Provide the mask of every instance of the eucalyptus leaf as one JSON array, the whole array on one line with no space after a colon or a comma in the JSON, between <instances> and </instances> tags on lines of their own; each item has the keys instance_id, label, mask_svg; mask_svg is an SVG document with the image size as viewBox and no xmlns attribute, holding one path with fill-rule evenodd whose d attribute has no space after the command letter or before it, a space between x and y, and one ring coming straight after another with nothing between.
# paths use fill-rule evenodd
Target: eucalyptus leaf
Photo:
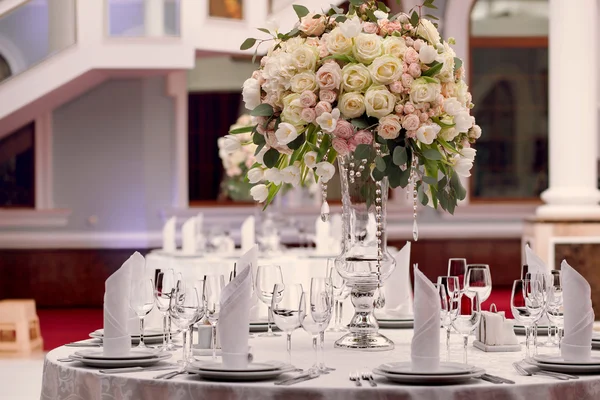
<instances>
[{"instance_id":1,"label":"eucalyptus leaf","mask_svg":"<svg viewBox=\"0 0 600 400\"><path fill-rule=\"evenodd\" d=\"M266 103L262 103L249 112L251 116L265 116L269 117L273 115L274 111L272 106Z\"/></svg>"},{"instance_id":2,"label":"eucalyptus leaf","mask_svg":"<svg viewBox=\"0 0 600 400\"><path fill-rule=\"evenodd\" d=\"M372 172L373 179L377 181L380 181L385 177L385 173L377 168L375 168Z\"/></svg>"},{"instance_id":3,"label":"eucalyptus leaf","mask_svg":"<svg viewBox=\"0 0 600 400\"><path fill-rule=\"evenodd\" d=\"M307 7L300 5L295 4L294 3L293 8L297 15L300 20L302 18L309 14L309 11Z\"/></svg>"},{"instance_id":4,"label":"eucalyptus leaf","mask_svg":"<svg viewBox=\"0 0 600 400\"><path fill-rule=\"evenodd\" d=\"M464 200L466 197L466 190L462 185L459 177L458 175L455 171L451 176L450 183L452 188L455 192L456 194L456 198L459 200Z\"/></svg>"},{"instance_id":5,"label":"eucalyptus leaf","mask_svg":"<svg viewBox=\"0 0 600 400\"><path fill-rule=\"evenodd\" d=\"M391 166L387 171L388 180L391 187L394 188L400 187L402 182L402 172L399 167L395 166Z\"/></svg>"},{"instance_id":6,"label":"eucalyptus leaf","mask_svg":"<svg viewBox=\"0 0 600 400\"><path fill-rule=\"evenodd\" d=\"M257 132L255 132L252 137L252 140L254 144L259 145L264 145L266 142L265 137L261 134Z\"/></svg>"},{"instance_id":7,"label":"eucalyptus leaf","mask_svg":"<svg viewBox=\"0 0 600 400\"><path fill-rule=\"evenodd\" d=\"M425 187L424 189L425 184L423 183L419 185L418 190L418 199L422 205L427 206L428 202L429 204L429 199L426 193L425 192Z\"/></svg>"},{"instance_id":8,"label":"eucalyptus leaf","mask_svg":"<svg viewBox=\"0 0 600 400\"><path fill-rule=\"evenodd\" d=\"M261 144L257 145L257 147L254 154L255 156L259 154L262 149L264 148L265 144L264 142L263 144Z\"/></svg>"},{"instance_id":9,"label":"eucalyptus leaf","mask_svg":"<svg viewBox=\"0 0 600 400\"><path fill-rule=\"evenodd\" d=\"M295 139L291 142L287 144L288 147L293 150L299 149L304 143L306 139L306 137L305 133L303 133L300 135Z\"/></svg>"},{"instance_id":10,"label":"eucalyptus leaf","mask_svg":"<svg viewBox=\"0 0 600 400\"><path fill-rule=\"evenodd\" d=\"M428 76L423 76L420 78L424 80L428 83L439 83L439 80Z\"/></svg>"},{"instance_id":11,"label":"eucalyptus leaf","mask_svg":"<svg viewBox=\"0 0 600 400\"><path fill-rule=\"evenodd\" d=\"M429 160L438 161L443 159L442 155L437 148L430 148L428 149L424 149L422 152L424 157Z\"/></svg>"},{"instance_id":12,"label":"eucalyptus leaf","mask_svg":"<svg viewBox=\"0 0 600 400\"><path fill-rule=\"evenodd\" d=\"M359 144L356 149L354 153L354 157L359 160L365 159L369 159L371 154L372 148L372 146L367 144Z\"/></svg>"},{"instance_id":13,"label":"eucalyptus leaf","mask_svg":"<svg viewBox=\"0 0 600 400\"><path fill-rule=\"evenodd\" d=\"M382 172L384 172L386 169L386 163L382 156L377 156L375 159L375 161L376 169Z\"/></svg>"},{"instance_id":14,"label":"eucalyptus leaf","mask_svg":"<svg viewBox=\"0 0 600 400\"><path fill-rule=\"evenodd\" d=\"M413 27L417 27L419 23L419 16L417 12L415 11L413 11L410 17L410 22Z\"/></svg>"},{"instance_id":15,"label":"eucalyptus leaf","mask_svg":"<svg viewBox=\"0 0 600 400\"><path fill-rule=\"evenodd\" d=\"M248 38L241 44L240 49L241 50L247 50L253 47L255 44L257 40L258 39L252 38Z\"/></svg>"},{"instance_id":16,"label":"eucalyptus leaf","mask_svg":"<svg viewBox=\"0 0 600 400\"><path fill-rule=\"evenodd\" d=\"M256 28L260 31L268 34L272 34L271 33L268 29L264 28Z\"/></svg>"},{"instance_id":17,"label":"eucalyptus leaf","mask_svg":"<svg viewBox=\"0 0 600 400\"><path fill-rule=\"evenodd\" d=\"M393 162L398 166L400 166L406 164L407 160L407 155L406 148L401 146L397 146L393 151Z\"/></svg>"},{"instance_id":18,"label":"eucalyptus leaf","mask_svg":"<svg viewBox=\"0 0 600 400\"><path fill-rule=\"evenodd\" d=\"M425 175L426 176L423 176L422 180L426 183L430 185L437 185L438 183L437 179L433 177Z\"/></svg>"},{"instance_id":19,"label":"eucalyptus leaf","mask_svg":"<svg viewBox=\"0 0 600 400\"><path fill-rule=\"evenodd\" d=\"M369 126L367 121L365 119L359 118L354 118L356 119L351 119L350 121L352 125L359 129L364 129L368 127Z\"/></svg>"},{"instance_id":20,"label":"eucalyptus leaf","mask_svg":"<svg viewBox=\"0 0 600 400\"><path fill-rule=\"evenodd\" d=\"M461 59L457 57L454 57L454 72L456 73L457 70L461 67L463 63Z\"/></svg>"},{"instance_id":21,"label":"eucalyptus leaf","mask_svg":"<svg viewBox=\"0 0 600 400\"><path fill-rule=\"evenodd\" d=\"M444 64L442 63L438 63L426 71L425 70L422 74L422 76L428 77L431 77L435 75L440 72Z\"/></svg>"},{"instance_id":22,"label":"eucalyptus leaf","mask_svg":"<svg viewBox=\"0 0 600 400\"><path fill-rule=\"evenodd\" d=\"M263 159L264 163L266 167L271 168L275 167L279 158L280 154L279 153L276 149L272 148L271 148L264 154Z\"/></svg>"},{"instance_id":23,"label":"eucalyptus leaf","mask_svg":"<svg viewBox=\"0 0 600 400\"><path fill-rule=\"evenodd\" d=\"M255 126L254 125L252 126L241 127L239 128L233 129L228 132L231 134L238 134L251 132L254 130Z\"/></svg>"}]
</instances>

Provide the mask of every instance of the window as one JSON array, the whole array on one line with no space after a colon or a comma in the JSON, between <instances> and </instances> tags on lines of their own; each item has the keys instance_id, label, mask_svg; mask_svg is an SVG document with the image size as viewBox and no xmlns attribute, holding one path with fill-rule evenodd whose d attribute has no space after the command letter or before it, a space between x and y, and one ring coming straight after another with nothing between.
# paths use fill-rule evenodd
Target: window
<instances>
[{"instance_id":1,"label":"window","mask_svg":"<svg viewBox=\"0 0 600 400\"><path fill-rule=\"evenodd\" d=\"M12 133L0 141L0 207L16 207L31 208L35 207L35 146L34 142L35 130L35 124L32 123Z\"/></svg>"}]
</instances>

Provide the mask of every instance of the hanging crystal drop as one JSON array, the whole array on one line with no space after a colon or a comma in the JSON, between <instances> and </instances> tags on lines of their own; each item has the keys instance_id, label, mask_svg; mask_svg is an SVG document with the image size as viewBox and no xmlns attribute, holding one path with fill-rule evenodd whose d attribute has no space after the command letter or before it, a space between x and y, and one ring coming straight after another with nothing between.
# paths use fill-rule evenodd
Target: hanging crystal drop
<instances>
[{"instance_id":1,"label":"hanging crystal drop","mask_svg":"<svg viewBox=\"0 0 600 400\"><path fill-rule=\"evenodd\" d=\"M412 230L413 235L413 239L416 241L418 241L418 230L417 221L418 220L414 219L413 226L413 232Z\"/></svg>"},{"instance_id":2,"label":"hanging crystal drop","mask_svg":"<svg viewBox=\"0 0 600 400\"><path fill-rule=\"evenodd\" d=\"M323 201L321 209L321 219L323 222L327 222L329 219L330 214L330 210L327 200Z\"/></svg>"},{"instance_id":3,"label":"hanging crystal drop","mask_svg":"<svg viewBox=\"0 0 600 400\"><path fill-rule=\"evenodd\" d=\"M374 307L378 309L381 309L385 307L385 297L382 289L379 285L375 292L374 296L375 298L374 303Z\"/></svg>"}]
</instances>

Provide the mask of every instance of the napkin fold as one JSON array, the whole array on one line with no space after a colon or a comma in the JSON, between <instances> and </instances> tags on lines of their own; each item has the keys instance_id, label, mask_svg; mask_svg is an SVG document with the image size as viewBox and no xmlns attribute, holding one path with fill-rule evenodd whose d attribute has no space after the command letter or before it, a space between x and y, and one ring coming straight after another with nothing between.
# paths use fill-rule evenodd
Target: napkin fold
<instances>
[{"instance_id":1,"label":"napkin fold","mask_svg":"<svg viewBox=\"0 0 600 400\"><path fill-rule=\"evenodd\" d=\"M130 325L132 311L129 304L130 289L132 277L136 276L141 278L143 275L145 260L141 253L135 252L123 265L106 280L105 284L104 307L103 313L104 323L103 351L105 355L110 356L122 355L129 353L131 346L131 341L129 325Z\"/></svg>"},{"instance_id":2,"label":"napkin fold","mask_svg":"<svg viewBox=\"0 0 600 400\"><path fill-rule=\"evenodd\" d=\"M439 366L440 320L440 298L437 290L431 281L415 266L414 268L415 282L414 313L414 332L411 344L411 352L412 366L413 370L435 371Z\"/></svg>"},{"instance_id":3,"label":"napkin fold","mask_svg":"<svg viewBox=\"0 0 600 400\"><path fill-rule=\"evenodd\" d=\"M381 310L377 310L377 315L381 318L395 318L413 316L413 296L410 275L410 264L411 242L407 242L403 248L395 254L396 266L389 278L386 280L382 289L386 300L385 307Z\"/></svg>"},{"instance_id":4,"label":"napkin fold","mask_svg":"<svg viewBox=\"0 0 600 400\"><path fill-rule=\"evenodd\" d=\"M591 342L593 333L594 313L592 306L590 285L585 278L574 269L563 259L561 266L561 275L563 291L564 321L564 336L561 343L561 354L564 360L569 361L586 361L590 359L591 355Z\"/></svg>"},{"instance_id":5,"label":"napkin fold","mask_svg":"<svg viewBox=\"0 0 600 400\"><path fill-rule=\"evenodd\" d=\"M164 225L162 232L163 246L163 251L168 252L174 252L176 249L176 241L175 237L176 223L176 217L170 217Z\"/></svg>"},{"instance_id":6,"label":"napkin fold","mask_svg":"<svg viewBox=\"0 0 600 400\"><path fill-rule=\"evenodd\" d=\"M244 253L248 251L256 244L255 235L255 216L248 216L242 224L241 229L241 249Z\"/></svg>"},{"instance_id":7,"label":"napkin fold","mask_svg":"<svg viewBox=\"0 0 600 400\"><path fill-rule=\"evenodd\" d=\"M528 272L533 273L544 273L549 274L550 270L544 261L536 254L534 252L529 245L526 245L525 250L526 262L528 266Z\"/></svg>"},{"instance_id":8,"label":"napkin fold","mask_svg":"<svg viewBox=\"0 0 600 400\"><path fill-rule=\"evenodd\" d=\"M223 289L220 301L220 312L217 332L223 354L246 354L245 359L247 362L249 332L251 299L252 291L252 266L257 264L258 254L258 250L256 244L237 261L237 275Z\"/></svg>"},{"instance_id":9,"label":"napkin fold","mask_svg":"<svg viewBox=\"0 0 600 400\"><path fill-rule=\"evenodd\" d=\"M197 226L196 228L197 221L197 217L193 217L186 220L182 226L182 252L185 254L196 254L196 240Z\"/></svg>"},{"instance_id":10,"label":"napkin fold","mask_svg":"<svg viewBox=\"0 0 600 400\"><path fill-rule=\"evenodd\" d=\"M482 311L481 316L481 321L476 333L477 340L489 346L495 346L518 345L519 341L514 332L514 326L512 321L506 319L504 311L496 313L487 311Z\"/></svg>"}]
</instances>

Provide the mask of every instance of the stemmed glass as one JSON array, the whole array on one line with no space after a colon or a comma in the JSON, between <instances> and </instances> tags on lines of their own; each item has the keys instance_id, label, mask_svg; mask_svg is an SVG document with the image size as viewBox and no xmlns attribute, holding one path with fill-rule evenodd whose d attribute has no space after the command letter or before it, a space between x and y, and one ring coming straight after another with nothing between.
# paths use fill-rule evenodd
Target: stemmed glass
<instances>
[{"instance_id":1,"label":"stemmed glass","mask_svg":"<svg viewBox=\"0 0 600 400\"><path fill-rule=\"evenodd\" d=\"M340 275L335 266L335 259L330 257L327 261L327 277L330 278L332 284L334 300L334 326L327 330L333 332L344 332L348 330L342 325L343 311L343 302L349 295L351 291L350 287L347 286L344 278Z\"/></svg>"},{"instance_id":2,"label":"stemmed glass","mask_svg":"<svg viewBox=\"0 0 600 400\"><path fill-rule=\"evenodd\" d=\"M177 327L183 331L182 366L181 371L185 370L191 358L191 349L187 342L189 333L189 344L191 345L192 338L191 333L193 325L201 319L204 315L204 309L202 301L202 296L198 292L196 285L185 285L183 281L178 281L171 297L171 301L169 309L170 316Z\"/></svg>"},{"instance_id":3,"label":"stemmed glass","mask_svg":"<svg viewBox=\"0 0 600 400\"><path fill-rule=\"evenodd\" d=\"M511 311L515 320L525 327L526 358L530 358L530 346L529 348L531 328L534 323L540 316L542 311L542 307L532 294L535 290L536 282L533 282L527 279L514 280L511 296Z\"/></svg>"},{"instance_id":4,"label":"stemmed glass","mask_svg":"<svg viewBox=\"0 0 600 400\"><path fill-rule=\"evenodd\" d=\"M171 269L163 272L159 272L156 277L154 294L156 301L156 305L158 309L163 315L163 343L160 349L162 351L171 351L175 348L172 342L171 333L171 319L169 315L169 305L172 291L175 287L174 271Z\"/></svg>"},{"instance_id":5,"label":"stemmed glass","mask_svg":"<svg viewBox=\"0 0 600 400\"><path fill-rule=\"evenodd\" d=\"M527 297L532 299L528 306L535 307L541 306L542 309L538 316L534 322L534 354L537 354L537 350L538 342L537 338L538 330L538 321L545 315L550 285L550 279L549 275L542 273L534 273L528 272L525 278L535 284L531 286L532 290L530 294L529 292Z\"/></svg>"},{"instance_id":6,"label":"stemmed glass","mask_svg":"<svg viewBox=\"0 0 600 400\"><path fill-rule=\"evenodd\" d=\"M458 301L460 294L460 289L458 277L454 276L438 276L437 284L441 301L441 322L443 327L446 328L446 343L447 361L449 361L450 355L450 337L452 322L457 317L458 307Z\"/></svg>"},{"instance_id":7,"label":"stemmed glass","mask_svg":"<svg viewBox=\"0 0 600 400\"><path fill-rule=\"evenodd\" d=\"M547 315L549 320L556 329L557 340L559 349L561 343L564 325L563 289L562 286L560 270L552 270L551 283L549 290L547 305Z\"/></svg>"},{"instance_id":8,"label":"stemmed glass","mask_svg":"<svg viewBox=\"0 0 600 400\"><path fill-rule=\"evenodd\" d=\"M140 321L140 339L137 348L148 348L144 342L144 319L154 307L154 287L151 279L146 279L144 280L135 280L131 282L129 303L131 308L136 314Z\"/></svg>"},{"instance_id":9,"label":"stemmed glass","mask_svg":"<svg viewBox=\"0 0 600 400\"><path fill-rule=\"evenodd\" d=\"M464 287L464 281L466 273L467 267L467 263L465 258L450 258L448 262L448 276L456 276L459 280L460 290L462 291Z\"/></svg>"},{"instance_id":10,"label":"stemmed glass","mask_svg":"<svg viewBox=\"0 0 600 400\"><path fill-rule=\"evenodd\" d=\"M221 294L225 284L224 275L205 275L204 280L205 287L204 288L205 314L212 328L212 356L214 361L216 359L217 337L216 326L219 318Z\"/></svg>"},{"instance_id":11,"label":"stemmed glass","mask_svg":"<svg viewBox=\"0 0 600 400\"><path fill-rule=\"evenodd\" d=\"M310 370L316 371L327 372L336 370L325 366L324 357L324 332L331 319L333 303L333 292L330 278L311 278L311 284L310 293L303 292L301 297L300 306L300 322L304 330L312 334L314 355L315 355L315 362ZM320 342L320 347L321 361L319 362L317 347L318 339Z\"/></svg>"},{"instance_id":12,"label":"stemmed glass","mask_svg":"<svg viewBox=\"0 0 600 400\"><path fill-rule=\"evenodd\" d=\"M287 342L288 364L292 365L291 350L292 346L291 341L292 334L294 330L300 327L300 301L303 289L301 284L285 284L281 283L275 285L273 289L272 302L271 308L274 321L277 327L286 333L287 337Z\"/></svg>"},{"instance_id":13,"label":"stemmed glass","mask_svg":"<svg viewBox=\"0 0 600 400\"><path fill-rule=\"evenodd\" d=\"M490 270L488 264L469 264L467 267L467 271L464 282L464 289L468 296L475 292L479 294L479 298L481 303L485 302L490 296L492 289L492 283Z\"/></svg>"},{"instance_id":14,"label":"stemmed glass","mask_svg":"<svg viewBox=\"0 0 600 400\"><path fill-rule=\"evenodd\" d=\"M458 300L458 305L457 316L451 323L456 331L463 336L463 361L466 365L468 363L467 354L468 336L476 329L480 322L481 316L481 303L477 291L470 294L462 293Z\"/></svg>"},{"instance_id":15,"label":"stemmed glass","mask_svg":"<svg viewBox=\"0 0 600 400\"><path fill-rule=\"evenodd\" d=\"M272 309L271 307L273 295L273 289L276 284L283 284L283 275L280 266L276 265L260 265L257 270L255 286L257 296L262 302L268 306L268 332L259 335L259 337L275 337L281 335L273 333L271 325L272 323Z\"/></svg>"}]
</instances>

